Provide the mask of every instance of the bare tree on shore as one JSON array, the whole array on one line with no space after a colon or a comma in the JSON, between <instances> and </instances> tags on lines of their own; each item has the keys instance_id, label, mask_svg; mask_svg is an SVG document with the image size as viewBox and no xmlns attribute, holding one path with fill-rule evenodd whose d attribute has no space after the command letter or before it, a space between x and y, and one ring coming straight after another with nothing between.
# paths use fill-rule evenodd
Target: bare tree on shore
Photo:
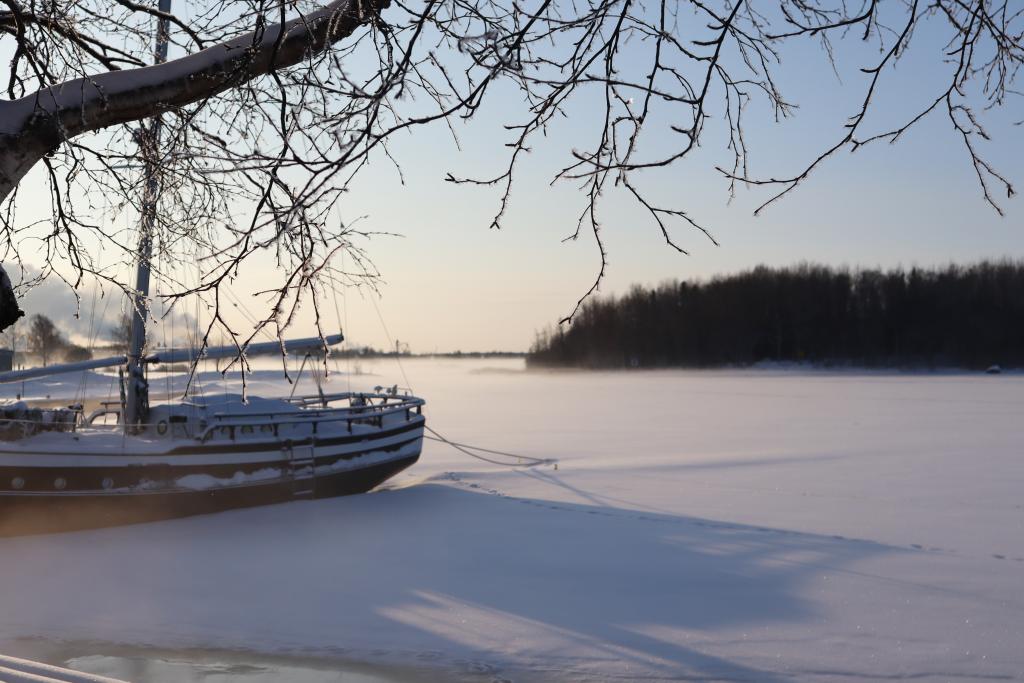
<instances>
[{"instance_id":1,"label":"bare tree on shore","mask_svg":"<svg viewBox=\"0 0 1024 683\"><path fill-rule=\"evenodd\" d=\"M53 355L65 347L66 343L62 335L50 318L41 314L36 314L31 317L27 335L28 349L39 357L45 367Z\"/></svg>"},{"instance_id":2,"label":"bare tree on shore","mask_svg":"<svg viewBox=\"0 0 1024 683\"><path fill-rule=\"evenodd\" d=\"M126 352L130 344L132 319L130 314L126 311L120 313L113 324L109 328L108 333L113 342L113 346L120 352Z\"/></svg>"},{"instance_id":3,"label":"bare tree on shore","mask_svg":"<svg viewBox=\"0 0 1024 683\"><path fill-rule=\"evenodd\" d=\"M763 207L792 191L833 156L874 143L895 142L926 117L943 117L975 172L983 199L998 211L1012 184L984 157L985 113L1019 104L1016 80L1024 60L1024 7L986 0L858 0L715 1L541 0L525 4L495 0L430 0L412 4L387 0L204 0L161 12L151 0L84 0L75 3L0 0L0 53L11 57L0 108L0 222L6 263L42 253L41 278L59 276L76 288L89 276L129 293L124 272L101 264L95 243L127 264L136 245L108 226L103 211L137 211L148 195L157 205L154 264L169 301L198 293L210 308L204 340L217 328L242 346L253 337L234 333L225 319L225 287L254 254L271 253L279 266L252 336L265 327L280 335L307 301L319 319L325 289L376 276L357 239L364 233L327 213L370 163L400 163L388 146L398 134L432 127L457 134L460 120L474 117L498 88L516 92L524 107L507 115L507 139L494 148L504 156L491 177L473 178L439 167L449 181L493 188L497 202L491 225L500 228L523 157L579 99L595 91L601 105L591 111L592 144L572 151L551 177L580 186L579 219L570 238L591 235L600 256L592 293L604 276L607 257L600 230L602 201L615 190L635 201L671 249L684 251L674 230L683 225L714 241L711 231L683 206L660 206L644 188L643 170L676 166L713 134L729 151L711 170L739 183L774 187ZM794 172L765 178L751 174L745 131L750 110L779 119L794 110L777 85L786 43L810 40L860 98L838 136ZM878 104L880 84L915 46L920 32L941 35L946 44L926 57L946 78L925 103L889 129L874 129L865 122ZM52 217L37 226L20 219L19 184L36 167L49 189ZM833 57L836 45L862 40L875 48L871 60L851 66ZM167 31L173 46L168 63L149 67L155 26ZM0 287L0 330L20 316L10 286ZM146 190L141 167L157 175L158 197ZM194 262L196 278L186 282L174 265ZM162 137L157 145L153 117L161 117Z\"/></svg>"}]
</instances>

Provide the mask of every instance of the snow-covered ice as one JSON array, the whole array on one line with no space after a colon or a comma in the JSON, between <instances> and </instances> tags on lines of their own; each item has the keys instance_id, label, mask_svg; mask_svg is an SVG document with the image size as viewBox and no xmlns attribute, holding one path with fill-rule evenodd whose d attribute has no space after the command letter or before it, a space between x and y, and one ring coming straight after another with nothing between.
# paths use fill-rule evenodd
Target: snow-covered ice
<instances>
[{"instance_id":1,"label":"snow-covered ice","mask_svg":"<svg viewBox=\"0 0 1024 683\"><path fill-rule=\"evenodd\" d=\"M521 470L497 468L429 441L420 463L373 494L305 502L116 529L0 540L0 640L29 637L177 648L223 648L419 665L478 680L551 681L737 680L770 682L878 679L1024 681L1024 375L779 372L523 372L519 360L405 360L405 369L416 392L428 399L428 423L454 440L558 460L558 465ZM391 361L362 362L375 375L352 377L354 388L406 383Z\"/></svg>"}]
</instances>

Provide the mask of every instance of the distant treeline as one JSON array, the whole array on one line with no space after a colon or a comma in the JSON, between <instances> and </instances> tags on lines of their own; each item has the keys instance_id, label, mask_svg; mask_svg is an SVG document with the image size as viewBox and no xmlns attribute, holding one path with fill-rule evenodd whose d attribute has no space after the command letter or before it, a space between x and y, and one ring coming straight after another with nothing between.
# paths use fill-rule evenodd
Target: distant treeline
<instances>
[{"instance_id":1,"label":"distant treeline","mask_svg":"<svg viewBox=\"0 0 1024 683\"><path fill-rule=\"evenodd\" d=\"M951 266L940 269L851 270L809 265L778 269L765 267L704 282L668 282L652 290L635 287L624 297L604 297L588 300L571 325L540 334L526 358L531 365L594 367L637 367L746 365L766 361L893 367L1024 367L1024 262L984 262L970 266Z\"/></svg>"}]
</instances>

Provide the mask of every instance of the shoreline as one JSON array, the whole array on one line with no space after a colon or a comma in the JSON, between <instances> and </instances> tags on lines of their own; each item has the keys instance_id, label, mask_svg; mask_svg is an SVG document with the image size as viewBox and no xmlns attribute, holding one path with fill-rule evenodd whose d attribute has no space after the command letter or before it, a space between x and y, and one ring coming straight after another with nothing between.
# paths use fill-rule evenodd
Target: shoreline
<instances>
[{"instance_id":1,"label":"shoreline","mask_svg":"<svg viewBox=\"0 0 1024 683\"><path fill-rule=\"evenodd\" d=\"M884 376L889 375L924 376L967 376L974 377L982 375L1001 376L1024 376L1024 368L1002 368L997 372L989 372L985 369L975 369L952 366L875 366L816 363L763 362L747 365L719 365L699 366L669 365L629 367L625 366L601 366L525 364L523 372L604 372L617 373L652 372L735 373L754 375L761 374L823 375L827 374Z\"/></svg>"}]
</instances>

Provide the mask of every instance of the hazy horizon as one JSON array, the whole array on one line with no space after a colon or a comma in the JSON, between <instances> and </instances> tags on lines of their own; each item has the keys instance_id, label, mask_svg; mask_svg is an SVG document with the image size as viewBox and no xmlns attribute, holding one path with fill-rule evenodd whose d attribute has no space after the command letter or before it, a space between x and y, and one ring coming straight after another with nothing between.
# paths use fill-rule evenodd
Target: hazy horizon
<instances>
[{"instance_id":1,"label":"hazy horizon","mask_svg":"<svg viewBox=\"0 0 1024 683\"><path fill-rule=\"evenodd\" d=\"M97 297L94 302L91 291L83 294L79 319L73 317L74 297L63 284L48 282L41 285L30 293L23 304L31 315L37 312L51 318L69 341L92 348L109 346L113 341L109 319L119 310L113 303L118 297ZM388 334L381 325L389 323L382 312L387 298L374 304L368 293L339 295L344 327L344 309L355 318L353 310L366 309L360 311L377 328L367 335L360 337L359 330L343 329L346 337L343 348L367 347L377 351L388 352L394 349L396 340L401 342L403 350L418 355L465 353L527 353L536 333L557 328L557 321L553 319L531 331L529 339L522 347L476 347L461 343L457 335L450 347L417 348L407 338L395 336L388 324ZM700 283L748 271L758 267L789 268L805 265L822 266L853 271L874 269L887 270L894 268L942 268L949 265L970 266L986 261L993 262L1009 261L1024 263L1024 257L1007 255L966 261L950 260L934 264L900 263L886 267L850 263L830 264L817 261L805 261L774 265L757 263L730 271L702 274L689 277L668 276L657 281L629 283L618 291L600 291L594 297L604 298L622 296L635 285L649 290L664 282L674 280ZM157 331L154 348L183 344L187 335L184 331L195 317L191 311L175 315L175 323L161 322L156 324ZM28 317L18 323L19 335L24 333L28 323ZM325 327L324 334L334 333L333 327ZM299 332L286 335L291 338L302 336ZM89 320L94 317L98 320L90 327ZM231 304L238 310L240 300ZM252 317L247 310L241 315ZM225 341L215 338L213 344ZM98 310L91 311L94 304Z\"/></svg>"}]
</instances>

